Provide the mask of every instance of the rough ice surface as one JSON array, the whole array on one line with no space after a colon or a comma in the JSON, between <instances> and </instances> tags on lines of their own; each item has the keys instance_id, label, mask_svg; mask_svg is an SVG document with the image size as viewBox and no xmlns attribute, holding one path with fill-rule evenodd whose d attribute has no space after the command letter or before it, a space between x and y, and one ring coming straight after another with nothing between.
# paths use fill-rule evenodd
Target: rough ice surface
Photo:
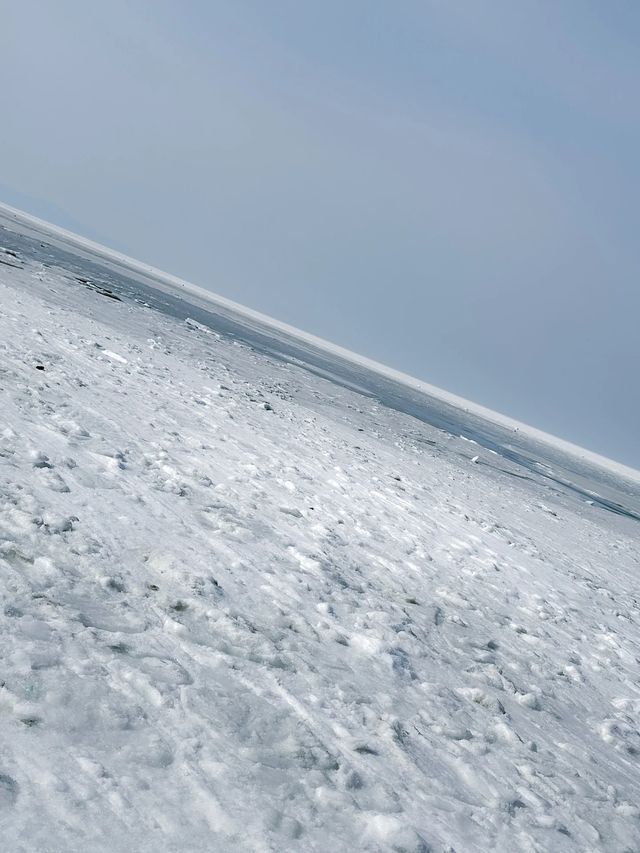
<instances>
[{"instance_id":1,"label":"rough ice surface","mask_svg":"<svg viewBox=\"0 0 640 853\"><path fill-rule=\"evenodd\" d=\"M637 486L610 470L591 486L583 467L579 484L553 474L558 461L525 465L476 439L436 427L288 357L279 357L214 327L189 303L180 317L121 287L94 263L83 276L49 245L25 241L5 223L0 240L0 430L0 849L7 851L499 851L636 851L640 849L639 531Z\"/></svg>"}]
</instances>

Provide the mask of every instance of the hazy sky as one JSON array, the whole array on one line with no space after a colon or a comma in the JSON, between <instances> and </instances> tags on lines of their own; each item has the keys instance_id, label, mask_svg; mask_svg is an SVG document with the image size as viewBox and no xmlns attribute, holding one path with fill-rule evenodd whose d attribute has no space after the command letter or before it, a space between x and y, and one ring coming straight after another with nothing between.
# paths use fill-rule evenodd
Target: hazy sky
<instances>
[{"instance_id":1,"label":"hazy sky","mask_svg":"<svg viewBox=\"0 0 640 853\"><path fill-rule=\"evenodd\" d=\"M207 288L572 441L640 468L640 3L622 0L486 0L108 0L3 0L0 33L0 198L203 285Z\"/></svg>"}]
</instances>

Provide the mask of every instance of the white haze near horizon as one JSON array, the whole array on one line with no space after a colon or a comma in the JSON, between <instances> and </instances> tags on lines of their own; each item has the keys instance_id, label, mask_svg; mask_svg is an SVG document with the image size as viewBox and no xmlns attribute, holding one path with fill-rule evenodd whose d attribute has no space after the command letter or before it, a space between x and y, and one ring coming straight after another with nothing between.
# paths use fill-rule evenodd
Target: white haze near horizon
<instances>
[{"instance_id":1,"label":"white haze near horizon","mask_svg":"<svg viewBox=\"0 0 640 853\"><path fill-rule=\"evenodd\" d=\"M638 108L640 9L629 4L519 3L366 2L301 4L285 0L180 4L166 0L94 4L27 0L4 8L0 44L2 133L0 137L0 199L190 279L202 286L598 452L640 468L637 322L640 315L638 213L640 120Z\"/></svg>"}]
</instances>

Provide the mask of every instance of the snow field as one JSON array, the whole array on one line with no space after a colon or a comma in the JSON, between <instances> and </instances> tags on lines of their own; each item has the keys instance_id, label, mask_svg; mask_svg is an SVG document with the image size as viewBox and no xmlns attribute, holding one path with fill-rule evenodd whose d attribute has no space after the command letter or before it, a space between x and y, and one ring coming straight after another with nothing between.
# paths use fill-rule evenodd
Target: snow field
<instances>
[{"instance_id":1,"label":"snow field","mask_svg":"<svg viewBox=\"0 0 640 853\"><path fill-rule=\"evenodd\" d=\"M638 522L558 500L552 507L531 483L470 462L479 449L288 364L278 363L190 321L182 323L75 285L61 271L17 259L0 267L0 828L6 851L119 851L354 851L630 851L640 849Z\"/></svg>"}]
</instances>

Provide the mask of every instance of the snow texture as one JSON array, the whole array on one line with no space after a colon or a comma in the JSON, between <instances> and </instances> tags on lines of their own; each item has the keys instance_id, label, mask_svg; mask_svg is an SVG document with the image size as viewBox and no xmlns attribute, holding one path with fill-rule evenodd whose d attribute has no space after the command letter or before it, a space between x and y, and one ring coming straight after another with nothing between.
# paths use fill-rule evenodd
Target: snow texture
<instances>
[{"instance_id":1,"label":"snow texture","mask_svg":"<svg viewBox=\"0 0 640 853\"><path fill-rule=\"evenodd\" d=\"M5 216L0 233L0 844L5 851L482 851L636 851L640 849L639 498L637 481L603 467L389 379L196 295L171 289L111 261Z\"/></svg>"}]
</instances>

